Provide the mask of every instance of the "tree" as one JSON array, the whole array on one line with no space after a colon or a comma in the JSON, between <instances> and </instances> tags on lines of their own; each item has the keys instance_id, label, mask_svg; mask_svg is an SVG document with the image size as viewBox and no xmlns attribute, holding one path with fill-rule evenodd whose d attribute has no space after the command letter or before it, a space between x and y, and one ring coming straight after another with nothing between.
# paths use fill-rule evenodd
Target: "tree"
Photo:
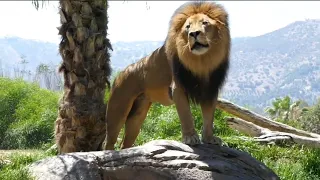
<instances>
[{"instance_id":1,"label":"tree","mask_svg":"<svg viewBox=\"0 0 320 180\"><path fill-rule=\"evenodd\" d=\"M301 124L302 122L302 127L307 130L316 133L320 133L320 99L318 99L317 103L313 106L308 108L303 114L302 112L302 117L300 118Z\"/></svg>"},{"instance_id":2,"label":"tree","mask_svg":"<svg viewBox=\"0 0 320 180\"><path fill-rule=\"evenodd\" d=\"M287 121L290 119L291 120L295 120L299 118L301 114L303 108L307 106L308 106L307 103L301 100L298 100L294 102L292 102L291 98L288 96L286 96L282 98L276 98L272 103L272 107L267 107L265 110L271 117L273 119L281 118L282 120Z\"/></svg>"},{"instance_id":3,"label":"tree","mask_svg":"<svg viewBox=\"0 0 320 180\"><path fill-rule=\"evenodd\" d=\"M271 117L273 119L277 118L279 116L280 112L280 104L281 100L280 98L276 98L272 103L272 107L267 107L265 110Z\"/></svg>"},{"instance_id":4,"label":"tree","mask_svg":"<svg viewBox=\"0 0 320 180\"><path fill-rule=\"evenodd\" d=\"M50 74L52 70L51 70L47 64L41 63L37 66L36 71L36 73L34 81L38 82L40 86L41 84L41 77L43 77L44 81L44 83L47 89L51 89L52 83L50 78Z\"/></svg>"},{"instance_id":5,"label":"tree","mask_svg":"<svg viewBox=\"0 0 320 180\"><path fill-rule=\"evenodd\" d=\"M64 75L64 93L60 103L58 117L55 123L55 138L59 153L64 153L80 151L93 151L101 149L101 145L104 139L106 131L105 114L106 107L104 103L104 98L106 85L110 86L109 79L111 74L110 57L109 51L112 47L107 36L107 28L108 18L107 16L108 0L94 0L90 1L74 0L60 0L60 19L61 25L58 29L61 36L61 41L59 45L59 51L63 61L59 69ZM35 0L32 2L38 10L39 2Z\"/></svg>"}]
</instances>

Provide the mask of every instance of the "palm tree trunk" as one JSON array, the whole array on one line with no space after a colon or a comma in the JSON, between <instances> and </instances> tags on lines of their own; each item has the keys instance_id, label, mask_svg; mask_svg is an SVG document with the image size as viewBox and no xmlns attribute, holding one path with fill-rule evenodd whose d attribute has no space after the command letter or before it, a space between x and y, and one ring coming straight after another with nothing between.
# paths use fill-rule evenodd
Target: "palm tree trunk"
<instances>
[{"instance_id":1,"label":"palm tree trunk","mask_svg":"<svg viewBox=\"0 0 320 180\"><path fill-rule=\"evenodd\" d=\"M104 98L106 85L109 85L109 78L111 73L109 49L113 50L107 36L107 25L108 21L107 14L107 0L94 0L90 1L72 0L60 0L60 17L61 25L59 32L61 39L59 50L63 61L59 70L64 76L64 93L59 105L59 114L55 124L55 138L59 153L63 153L83 151L92 151L99 150L104 139L106 130L105 117L105 109Z\"/></svg>"}]
</instances>

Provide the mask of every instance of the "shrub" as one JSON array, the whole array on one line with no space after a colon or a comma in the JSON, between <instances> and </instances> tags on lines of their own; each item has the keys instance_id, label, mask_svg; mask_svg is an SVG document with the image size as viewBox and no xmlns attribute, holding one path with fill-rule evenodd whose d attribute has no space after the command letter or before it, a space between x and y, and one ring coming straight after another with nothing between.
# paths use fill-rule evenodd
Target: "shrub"
<instances>
[{"instance_id":1,"label":"shrub","mask_svg":"<svg viewBox=\"0 0 320 180\"><path fill-rule=\"evenodd\" d=\"M309 173L308 174L312 175L316 175L316 176L320 177L320 149L311 149L309 153L305 154L306 156L306 157L303 163L304 167L303 165L305 171Z\"/></svg>"},{"instance_id":2,"label":"shrub","mask_svg":"<svg viewBox=\"0 0 320 180\"><path fill-rule=\"evenodd\" d=\"M315 133L320 133L320 99L316 104L315 106L311 107L308 111L303 114L301 118L302 128Z\"/></svg>"},{"instance_id":3,"label":"shrub","mask_svg":"<svg viewBox=\"0 0 320 180\"><path fill-rule=\"evenodd\" d=\"M21 100L24 98L31 92L35 89L35 85L31 85L21 80L14 80L14 81L7 78L2 78L1 76L0 81L0 143L3 142L5 135L6 130L7 130L11 123L15 122L14 114L17 107ZM1 143L0 144L0 148L4 148L1 144Z\"/></svg>"},{"instance_id":4,"label":"shrub","mask_svg":"<svg viewBox=\"0 0 320 180\"><path fill-rule=\"evenodd\" d=\"M57 116L58 102L58 94L47 90L41 89L34 84L24 83L19 80L6 80L7 84L12 86L7 86L7 94L4 93L0 94L0 97L5 107L3 105L0 112L2 117L6 117L1 121L4 126L1 126L4 131L1 132L3 138L0 148L6 149L27 148L37 147L52 140L53 126ZM0 90L0 92L4 92L4 90Z\"/></svg>"}]
</instances>

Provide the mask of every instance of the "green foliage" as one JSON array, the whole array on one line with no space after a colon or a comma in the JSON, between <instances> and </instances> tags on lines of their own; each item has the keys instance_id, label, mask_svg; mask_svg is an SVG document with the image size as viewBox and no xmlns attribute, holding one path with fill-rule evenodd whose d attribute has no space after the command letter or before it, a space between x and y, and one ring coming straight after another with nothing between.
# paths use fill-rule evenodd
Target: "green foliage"
<instances>
[{"instance_id":1,"label":"green foliage","mask_svg":"<svg viewBox=\"0 0 320 180\"><path fill-rule=\"evenodd\" d=\"M302 116L300 120L302 124L302 127L307 130L315 133L319 133L320 135L320 99L319 99L316 105L308 109Z\"/></svg>"},{"instance_id":2,"label":"green foliage","mask_svg":"<svg viewBox=\"0 0 320 180\"><path fill-rule=\"evenodd\" d=\"M261 145L256 142L252 141L244 141L240 138L236 137L224 137L223 139L226 143L228 147L234 148L248 153L254 157L258 160L262 162L271 169L279 176L281 180L313 180L320 179L319 168L320 160L320 156L319 150L305 148L303 147L294 145L289 147L281 147L274 145Z\"/></svg>"},{"instance_id":3,"label":"green foliage","mask_svg":"<svg viewBox=\"0 0 320 180\"><path fill-rule=\"evenodd\" d=\"M29 84L19 80L12 80L0 78L0 98L2 106L0 106L1 130L1 148L35 148L48 149L52 144L53 134L53 125L57 115L58 99L59 94L43 90L33 84ZM225 145L237 149L247 152L272 169L284 180L309 180L320 179L320 150L310 149L299 146L281 147L274 145L262 145L253 141L243 140L240 133L228 127L224 118L231 115L218 109L216 110L214 124L215 134L223 139ZM169 139L181 141L181 125L176 110L174 106L165 106L155 103L151 107L146 119L143 124L141 131L136 141L136 145L141 145L152 140L159 139ZM42 155L14 155L9 158L12 163L7 164L0 160L0 179L30 179L30 177L25 169L26 165L38 159L49 155L42 152ZM320 100L317 105L305 112L301 121L309 121L311 128L313 123L319 123L320 111ZM195 128L200 135L203 121L200 107L192 105L192 113L195 120ZM288 101L284 101L278 106L287 107L281 109L288 109ZM109 91L105 92L105 102L107 102L109 95ZM300 121L287 121L286 123L294 123L298 126ZM123 133L123 129L119 136L121 141ZM289 109L293 104L289 102ZM117 142L118 148L120 142Z\"/></svg>"},{"instance_id":4,"label":"green foliage","mask_svg":"<svg viewBox=\"0 0 320 180\"><path fill-rule=\"evenodd\" d=\"M17 80L13 81L9 79L5 78L0 78L0 105L1 103L0 110L0 142L3 142L5 135L6 130L7 130L11 123L15 121L14 115L15 111L21 100L27 96L30 92L34 90L35 87L28 84L21 80ZM1 148L1 143L0 146Z\"/></svg>"},{"instance_id":5,"label":"green foliage","mask_svg":"<svg viewBox=\"0 0 320 180\"><path fill-rule=\"evenodd\" d=\"M143 125L140 133L135 144L139 145L143 144L151 140L160 139L169 139L181 141L181 125L179 120L178 115L174 106L165 106L155 103L151 107L146 119ZM223 118L230 115L218 109L217 109L215 113L215 118L214 122L215 124L215 134L221 136L233 135L240 134L235 131L229 128ZM200 135L203 121L202 116L200 108L194 105L191 107L193 116L195 120L195 128Z\"/></svg>"},{"instance_id":6,"label":"green foliage","mask_svg":"<svg viewBox=\"0 0 320 180\"><path fill-rule=\"evenodd\" d=\"M284 123L299 129L303 129L303 125L302 124L299 120L306 111L308 105L305 101L301 100L299 100L292 102L291 98L288 96L286 96L282 98L276 98L272 103L272 107L266 107L265 112L269 114L273 120L275 120L279 122Z\"/></svg>"},{"instance_id":7,"label":"green foliage","mask_svg":"<svg viewBox=\"0 0 320 180\"><path fill-rule=\"evenodd\" d=\"M1 87L7 87L0 89L0 103L4 105L0 108L1 124L1 131L0 131L2 139L0 144L0 148L7 149L25 148L38 147L45 143L52 141L53 125L57 116L58 102L58 94L42 89L35 85L26 83L20 80L12 80L1 78L0 83Z\"/></svg>"},{"instance_id":8,"label":"green foliage","mask_svg":"<svg viewBox=\"0 0 320 180\"><path fill-rule=\"evenodd\" d=\"M318 176L319 178L320 176L320 149L312 149L314 150L310 150L310 151L307 155L306 153L306 158L305 158L303 163L305 171L312 175L313 174Z\"/></svg>"},{"instance_id":9,"label":"green foliage","mask_svg":"<svg viewBox=\"0 0 320 180\"><path fill-rule=\"evenodd\" d=\"M285 120L287 120L289 111L290 109L291 102L291 98L288 96L286 96L282 98L276 98L272 103L273 107L267 107L265 111L273 118L282 118L283 115L285 115Z\"/></svg>"},{"instance_id":10,"label":"green foliage","mask_svg":"<svg viewBox=\"0 0 320 180\"><path fill-rule=\"evenodd\" d=\"M28 150L31 152L22 152L24 151L16 152L11 154L7 157L1 157L0 155L0 179L3 180L32 180L32 178L29 173L26 166L38 160L42 159L46 157L53 156L53 154L47 153L42 151L32 150Z\"/></svg>"}]
</instances>

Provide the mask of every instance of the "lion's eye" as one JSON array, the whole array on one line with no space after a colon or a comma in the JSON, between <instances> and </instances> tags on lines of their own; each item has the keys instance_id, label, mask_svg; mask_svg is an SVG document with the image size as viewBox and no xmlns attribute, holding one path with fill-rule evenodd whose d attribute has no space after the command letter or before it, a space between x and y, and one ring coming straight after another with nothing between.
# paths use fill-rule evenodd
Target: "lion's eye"
<instances>
[{"instance_id":1,"label":"lion's eye","mask_svg":"<svg viewBox=\"0 0 320 180\"><path fill-rule=\"evenodd\" d=\"M208 25L208 22L207 21L203 21L202 24L204 25Z\"/></svg>"},{"instance_id":2,"label":"lion's eye","mask_svg":"<svg viewBox=\"0 0 320 180\"><path fill-rule=\"evenodd\" d=\"M189 29L190 27L190 25L188 25L187 24L186 29Z\"/></svg>"}]
</instances>

